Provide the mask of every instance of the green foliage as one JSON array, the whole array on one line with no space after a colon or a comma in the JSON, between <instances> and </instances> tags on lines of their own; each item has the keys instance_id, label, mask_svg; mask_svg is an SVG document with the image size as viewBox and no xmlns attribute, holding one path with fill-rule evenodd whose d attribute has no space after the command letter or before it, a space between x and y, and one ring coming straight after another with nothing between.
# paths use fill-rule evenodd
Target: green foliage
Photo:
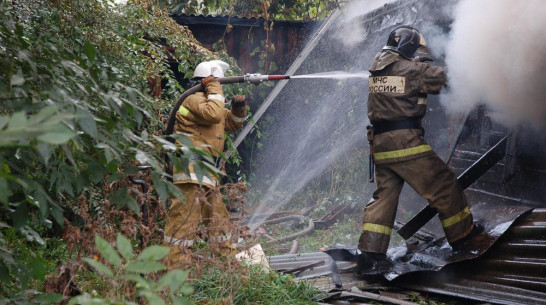
<instances>
[{"instance_id":1,"label":"green foliage","mask_svg":"<svg viewBox=\"0 0 546 305\"><path fill-rule=\"evenodd\" d=\"M123 287L132 286L136 287L138 297L145 298L150 305L161 305L166 304L163 298L167 298L174 304L194 304L187 297L193 293L193 288L187 281L189 271L174 270L162 275L156 282L152 278L167 268L160 261L169 253L170 247L151 246L144 249L139 255L135 256L131 243L127 238L120 234L116 237L116 249L101 237L96 236L95 243L98 250L106 262L105 264L94 258L83 259L96 271L107 277L106 279ZM68 304L137 304L132 300L127 300L132 296L126 296L119 300L105 299L99 296L93 296L89 294L73 297Z\"/></svg>"},{"instance_id":2,"label":"green foliage","mask_svg":"<svg viewBox=\"0 0 546 305\"><path fill-rule=\"evenodd\" d=\"M224 15L228 14L233 15L249 17L264 17L266 13L272 18L278 20L321 20L327 17L335 8L340 6L343 1L337 0L275 0L271 1L257 0L217 0L213 1L183 0L163 1L171 6L172 11L181 12L188 14L200 14L207 15L211 14Z\"/></svg>"},{"instance_id":3,"label":"green foliage","mask_svg":"<svg viewBox=\"0 0 546 305\"><path fill-rule=\"evenodd\" d=\"M14 296L36 287L24 278L39 271L37 265L21 261L16 255L25 244L10 244L5 237L8 232L37 243L45 243L41 236L58 233L67 216L66 210L80 213L82 197L94 207L93 212L100 218L102 206L107 200L119 209L129 209L139 218L140 206L133 194L139 194L127 180L128 176L137 173L142 165L149 166L156 196L164 204L171 195L182 197L178 189L165 179L165 153L180 167L187 166L186 154L179 155L180 147L165 140L161 133L163 129L162 116L183 91L171 68L176 65L179 73L191 78L193 68L200 61L219 57L226 58L226 54L214 54L200 46L187 28L181 27L162 10L134 2L119 7L108 0L24 0L0 2L0 274L0 295ZM160 97L148 93L157 84L162 84ZM193 146L185 146L189 153L203 153ZM202 164L200 174L209 174L208 168ZM97 190L101 190L100 198L90 198ZM245 90L234 86L233 90Z\"/></svg>"},{"instance_id":4,"label":"green foliage","mask_svg":"<svg viewBox=\"0 0 546 305\"><path fill-rule=\"evenodd\" d=\"M218 268L213 268L207 269L207 273L200 276L199 280L194 283L195 292L192 297L196 302L207 302L207 304L225 304L227 300L231 300L232 304L313 304L320 299L321 293L308 282L296 282L291 275L280 275L274 271L269 272L264 270L261 266L249 266L247 272L229 272L223 271Z\"/></svg>"},{"instance_id":5,"label":"green foliage","mask_svg":"<svg viewBox=\"0 0 546 305\"><path fill-rule=\"evenodd\" d=\"M57 265L67 259L66 251L66 247L61 246L59 242L54 240L42 240L35 232L23 239L19 238L17 232L12 228L3 227L5 235L0 230L0 280L2 287L0 295L0 304L56 304L63 300L63 296L55 293L45 293L29 288L33 284L36 286L43 286L46 275L54 271ZM17 291L8 295L9 291ZM0 227L5 225L0 222ZM9 249L15 249L14 253ZM20 288L25 286L25 290Z\"/></svg>"}]
</instances>

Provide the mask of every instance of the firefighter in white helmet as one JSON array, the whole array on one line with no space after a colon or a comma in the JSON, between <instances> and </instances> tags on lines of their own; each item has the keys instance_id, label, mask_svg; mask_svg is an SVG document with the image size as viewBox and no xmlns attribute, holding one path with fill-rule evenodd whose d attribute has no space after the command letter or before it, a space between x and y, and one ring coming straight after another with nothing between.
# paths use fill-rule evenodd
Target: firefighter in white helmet
<instances>
[{"instance_id":1,"label":"firefighter in white helmet","mask_svg":"<svg viewBox=\"0 0 546 305\"><path fill-rule=\"evenodd\" d=\"M200 242L207 242L209 246L214 252L226 255L231 253L232 248L229 214L222 200L222 196L219 189L219 180L215 177L204 176L200 183L193 169L193 165L190 159L189 171L182 171L174 167L173 172L173 182L184 195L185 203L173 196L171 206L168 211L164 239L165 243L172 247L167 259L171 267L187 267L191 262L191 248ZM245 97L236 95L231 102L231 109L227 109L222 86L215 78L222 78L229 65L219 59L200 63L195 69L192 81L203 84L204 92L198 92L187 97L181 105L176 115L175 133L182 133L189 134L194 145L210 153L215 159L220 160L220 155L224 147L224 137L225 131L235 131L242 128L247 113ZM200 224L205 224L203 230L199 229ZM212 166L220 167L218 162Z\"/></svg>"}]
</instances>

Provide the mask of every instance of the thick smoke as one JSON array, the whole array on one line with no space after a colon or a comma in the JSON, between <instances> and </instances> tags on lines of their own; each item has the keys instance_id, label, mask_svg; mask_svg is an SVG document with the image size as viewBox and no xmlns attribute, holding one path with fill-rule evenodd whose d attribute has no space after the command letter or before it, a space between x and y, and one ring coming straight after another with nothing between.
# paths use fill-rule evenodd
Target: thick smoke
<instances>
[{"instance_id":1,"label":"thick smoke","mask_svg":"<svg viewBox=\"0 0 546 305\"><path fill-rule=\"evenodd\" d=\"M450 40L446 48L450 94L444 96L443 101L447 109L453 111L468 111L478 104L486 104L492 112L493 118L509 127L523 123L530 123L539 128L546 128L546 4L544 0L462 0L456 8Z\"/></svg>"},{"instance_id":2,"label":"thick smoke","mask_svg":"<svg viewBox=\"0 0 546 305\"><path fill-rule=\"evenodd\" d=\"M356 0L348 3L344 10L345 11L343 25L339 32L338 39L342 42L345 47L354 47L366 39L366 32L362 25L360 18L359 18L373 10L395 0Z\"/></svg>"}]
</instances>

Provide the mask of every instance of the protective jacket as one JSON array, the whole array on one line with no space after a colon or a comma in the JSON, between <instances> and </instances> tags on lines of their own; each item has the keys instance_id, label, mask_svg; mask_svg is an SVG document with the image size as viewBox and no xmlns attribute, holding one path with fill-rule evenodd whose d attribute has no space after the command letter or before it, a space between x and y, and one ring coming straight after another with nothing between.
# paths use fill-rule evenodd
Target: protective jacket
<instances>
[{"instance_id":1,"label":"protective jacket","mask_svg":"<svg viewBox=\"0 0 546 305\"><path fill-rule=\"evenodd\" d=\"M175 128L175 132L189 134L194 145L203 149L216 156L223 150L225 141L225 131L235 131L242 128L244 120L247 114L246 107L234 108L230 110L225 107L225 100L221 84L217 80L206 84L205 92L198 92L189 96L185 99L176 115L177 121ZM197 177L193 171L193 167L190 163L190 172L186 173L175 168L173 171L173 184L190 183L199 183ZM210 187L215 187L218 181L214 178L204 177L203 184Z\"/></svg>"},{"instance_id":2,"label":"protective jacket","mask_svg":"<svg viewBox=\"0 0 546 305\"><path fill-rule=\"evenodd\" d=\"M374 60L370 69L368 108L368 116L372 124L388 121L397 121L407 119L414 119L419 120L425 115L427 106L427 94L437 94L446 83L445 67L432 66L427 63L411 61L392 51L383 51L378 54ZM401 129L387 132L374 137L374 157L376 164L396 162L404 160L409 160L433 153L431 148L422 137L422 129Z\"/></svg>"},{"instance_id":3,"label":"protective jacket","mask_svg":"<svg viewBox=\"0 0 546 305\"><path fill-rule=\"evenodd\" d=\"M374 159L377 165L375 169L377 188L365 209L363 220L363 226L358 248L363 251L369 252L386 253L395 219L399 196L405 181L434 208L438 210L439 216L448 241L452 243L468 235L472 229L473 223L472 215L454 174L425 141L422 129L418 127L392 130L384 128L383 132L373 137ZM446 82L445 69L420 62L413 62L392 51L384 50L376 56L370 70L368 104L368 113L370 121L373 125L393 126L393 122L420 120L426 113L427 94L439 92Z\"/></svg>"}]
</instances>

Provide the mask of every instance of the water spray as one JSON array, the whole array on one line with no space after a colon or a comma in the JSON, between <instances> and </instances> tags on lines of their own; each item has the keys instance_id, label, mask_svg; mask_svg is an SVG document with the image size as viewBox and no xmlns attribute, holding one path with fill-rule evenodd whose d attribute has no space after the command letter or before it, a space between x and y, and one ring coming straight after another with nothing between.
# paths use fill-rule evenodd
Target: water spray
<instances>
[{"instance_id":1,"label":"water spray","mask_svg":"<svg viewBox=\"0 0 546 305\"><path fill-rule=\"evenodd\" d=\"M336 79L340 80L350 78L368 78L369 74L368 72L351 73L342 71L333 71L329 72L311 74L290 76L288 75L273 75L251 74L248 73L242 76L236 76L217 78L216 80L222 84L245 83L257 85L265 81L276 81L292 79L300 79L321 78ZM203 86L199 84L185 91L177 100L170 114L166 130L164 131L164 135L171 135L174 130L174 126L176 119L176 114L184 100L190 95L203 90Z\"/></svg>"},{"instance_id":2,"label":"water spray","mask_svg":"<svg viewBox=\"0 0 546 305\"><path fill-rule=\"evenodd\" d=\"M342 80L350 78L358 78L369 79L369 72L365 71L366 72L356 72L354 73L342 71L330 71L326 72L317 73L302 75L297 75L291 76L291 79L331 79Z\"/></svg>"}]
</instances>

